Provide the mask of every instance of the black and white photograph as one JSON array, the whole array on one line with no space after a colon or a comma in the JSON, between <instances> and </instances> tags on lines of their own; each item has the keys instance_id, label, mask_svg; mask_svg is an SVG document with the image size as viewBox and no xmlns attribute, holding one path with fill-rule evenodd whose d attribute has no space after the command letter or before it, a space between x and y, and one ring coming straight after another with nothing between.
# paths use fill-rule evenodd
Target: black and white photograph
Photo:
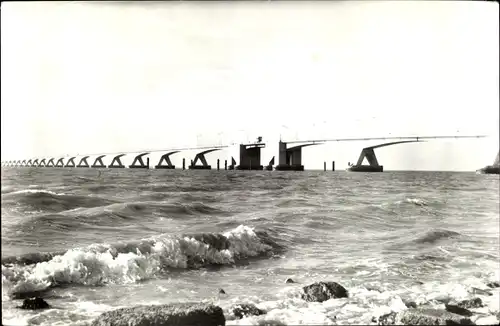
<instances>
[{"instance_id":1,"label":"black and white photograph","mask_svg":"<svg viewBox=\"0 0 500 326\"><path fill-rule=\"evenodd\" d=\"M354 0L346 1L187 1L2 1L1 6L1 208L2 326L32 325L51 326L396 325L500 325L500 260L499 3L495 1Z\"/></svg>"}]
</instances>

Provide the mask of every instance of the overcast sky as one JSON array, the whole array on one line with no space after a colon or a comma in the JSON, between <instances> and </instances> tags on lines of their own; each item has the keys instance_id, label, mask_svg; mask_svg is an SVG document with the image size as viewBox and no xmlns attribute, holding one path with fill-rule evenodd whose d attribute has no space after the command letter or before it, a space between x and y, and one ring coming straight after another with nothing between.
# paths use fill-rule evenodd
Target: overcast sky
<instances>
[{"instance_id":1,"label":"overcast sky","mask_svg":"<svg viewBox=\"0 0 500 326\"><path fill-rule=\"evenodd\" d=\"M263 165L276 155L279 136L286 140L346 137L490 134L490 138L479 140L455 140L399 145L377 149L377 156L386 169L474 170L492 162L499 149L499 29L498 4L494 2L452 1L363 1L309 2L257 2L71 3L3 2L1 12L1 160L53 156L245 142L262 135L268 146L263 153ZM303 162L307 168L322 168L324 160L336 160L338 169L357 159L361 149L378 142L348 142L305 148ZM212 153L206 157L213 166L217 158L225 159L237 153L232 150ZM173 161L178 165L182 157L192 158L192 153L179 153Z\"/></svg>"}]
</instances>

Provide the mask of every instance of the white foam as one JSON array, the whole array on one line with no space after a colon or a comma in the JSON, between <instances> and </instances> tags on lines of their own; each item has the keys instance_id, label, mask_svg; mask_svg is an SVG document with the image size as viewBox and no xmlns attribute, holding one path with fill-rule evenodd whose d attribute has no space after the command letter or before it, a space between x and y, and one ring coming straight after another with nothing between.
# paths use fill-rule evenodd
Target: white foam
<instances>
[{"instance_id":1,"label":"white foam","mask_svg":"<svg viewBox=\"0 0 500 326\"><path fill-rule=\"evenodd\" d=\"M70 283L88 285L96 285L112 283L126 284L152 278L164 267L187 268L189 257L197 257L202 263L223 264L233 264L238 256L255 256L272 248L261 242L251 227L241 226L224 234L229 239L229 248L220 251L207 244L190 237L174 237L162 236L145 240L136 245L136 252L119 253L116 248L106 244L98 244L83 248L72 249L61 255L53 257L50 261L42 262L30 266L22 267L18 266L10 267L2 266L2 294L5 287L10 292L29 292L42 290L54 285Z\"/></svg>"}]
</instances>

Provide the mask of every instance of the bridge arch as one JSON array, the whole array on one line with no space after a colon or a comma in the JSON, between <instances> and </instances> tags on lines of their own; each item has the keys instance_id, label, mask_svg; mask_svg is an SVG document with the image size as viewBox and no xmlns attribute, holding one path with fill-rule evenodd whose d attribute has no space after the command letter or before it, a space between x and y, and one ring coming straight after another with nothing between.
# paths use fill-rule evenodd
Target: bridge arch
<instances>
[{"instance_id":1,"label":"bridge arch","mask_svg":"<svg viewBox=\"0 0 500 326\"><path fill-rule=\"evenodd\" d=\"M135 157L131 165L129 165L129 168L149 168L149 158L147 158L147 163L145 164L142 157L151 153L148 152L137 155L136 157Z\"/></svg>"},{"instance_id":2,"label":"bridge arch","mask_svg":"<svg viewBox=\"0 0 500 326\"><path fill-rule=\"evenodd\" d=\"M71 157L65 165L65 167L74 167L76 166L74 160L77 157Z\"/></svg>"},{"instance_id":3,"label":"bridge arch","mask_svg":"<svg viewBox=\"0 0 500 326\"><path fill-rule=\"evenodd\" d=\"M198 153L197 155L196 153L195 159L194 159L189 167L189 169L206 169L210 170L211 166L207 163L205 156L205 154L211 153L212 152L221 150L221 148L213 148ZM196 164L199 160L202 164L203 165L196 165Z\"/></svg>"},{"instance_id":4,"label":"bridge arch","mask_svg":"<svg viewBox=\"0 0 500 326\"><path fill-rule=\"evenodd\" d=\"M120 159L122 157L126 155L126 153L121 153L123 154L116 155L113 159L110 165L108 165L108 168L125 168L125 167L122 163Z\"/></svg>"},{"instance_id":5,"label":"bridge arch","mask_svg":"<svg viewBox=\"0 0 500 326\"><path fill-rule=\"evenodd\" d=\"M351 165L347 170L358 172L383 172L383 166L379 164L379 163L375 154L374 149L389 146L400 144L408 143L425 142L425 140L420 140L417 136L416 139L410 140L398 141L385 143L368 147L363 148L357 161L356 165ZM368 160L369 165L362 165L365 158Z\"/></svg>"},{"instance_id":6,"label":"bridge arch","mask_svg":"<svg viewBox=\"0 0 500 326\"><path fill-rule=\"evenodd\" d=\"M175 169L175 167L172 163L170 159L170 156L174 154L181 152L179 151L171 151L161 156L161 157L158 163L155 167L155 169ZM163 164L164 160L166 164Z\"/></svg>"},{"instance_id":7,"label":"bridge arch","mask_svg":"<svg viewBox=\"0 0 500 326\"><path fill-rule=\"evenodd\" d=\"M94 168L106 168L106 165L103 163L102 158L103 158L107 155L101 155L97 157L91 167Z\"/></svg>"}]
</instances>

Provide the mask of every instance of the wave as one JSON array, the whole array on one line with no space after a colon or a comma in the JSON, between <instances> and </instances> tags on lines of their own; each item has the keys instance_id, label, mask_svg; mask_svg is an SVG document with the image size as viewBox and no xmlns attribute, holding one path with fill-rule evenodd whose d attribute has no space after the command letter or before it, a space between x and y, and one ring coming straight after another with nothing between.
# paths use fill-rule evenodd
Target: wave
<instances>
[{"instance_id":1,"label":"wave","mask_svg":"<svg viewBox=\"0 0 500 326\"><path fill-rule=\"evenodd\" d=\"M156 277L172 269L188 269L206 267L213 265L233 265L245 259L271 253L283 248L264 231L256 231L252 228L240 224L237 228L221 234L206 233L202 234L174 236L164 235L127 243L114 245L104 244L95 244L87 247L71 249L63 253L34 253L17 257L9 257L2 260L2 288L7 290L7 295L16 297L25 293L31 293L69 284L76 284L89 286L104 285L111 283L132 283Z\"/></svg>"},{"instance_id":2,"label":"wave","mask_svg":"<svg viewBox=\"0 0 500 326\"><path fill-rule=\"evenodd\" d=\"M2 201L2 205L22 205L29 209L36 211L55 212L60 212L81 207L91 208L92 207L108 205L114 203L114 201L94 196L78 195L73 195L62 193L57 193L52 191L39 189L23 189L25 190L14 191L3 196Z\"/></svg>"},{"instance_id":3,"label":"wave","mask_svg":"<svg viewBox=\"0 0 500 326\"><path fill-rule=\"evenodd\" d=\"M434 243L442 239L453 238L460 236L461 234L457 232L448 230L441 230L437 229L439 230L432 230L427 232L413 241L416 243L422 244L427 243Z\"/></svg>"}]
</instances>

